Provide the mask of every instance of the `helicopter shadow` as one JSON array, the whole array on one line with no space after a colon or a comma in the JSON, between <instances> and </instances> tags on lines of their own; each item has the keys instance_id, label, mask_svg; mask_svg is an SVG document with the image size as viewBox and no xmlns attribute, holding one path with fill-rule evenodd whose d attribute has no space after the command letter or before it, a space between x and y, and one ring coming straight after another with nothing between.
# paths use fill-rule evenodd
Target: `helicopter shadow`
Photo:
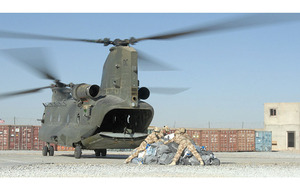
<instances>
[{"instance_id":1,"label":"helicopter shadow","mask_svg":"<svg viewBox=\"0 0 300 195\"><path fill-rule=\"evenodd\" d=\"M105 156L96 156L93 154L86 154L84 155L85 154L81 155L81 159L124 159L128 158L129 155L125 155L113 154L109 154ZM57 156L71 157L74 158L74 155L72 154L61 154Z\"/></svg>"}]
</instances>

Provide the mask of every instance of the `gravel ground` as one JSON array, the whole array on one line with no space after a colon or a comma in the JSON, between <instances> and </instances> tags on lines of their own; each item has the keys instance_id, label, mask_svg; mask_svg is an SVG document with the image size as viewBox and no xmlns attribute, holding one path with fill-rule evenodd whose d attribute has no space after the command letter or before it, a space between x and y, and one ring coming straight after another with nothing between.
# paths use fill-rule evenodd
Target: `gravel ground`
<instances>
[{"instance_id":1,"label":"gravel ground","mask_svg":"<svg viewBox=\"0 0 300 195\"><path fill-rule=\"evenodd\" d=\"M294 178L300 177L300 152L250 152L214 153L221 161L221 166L189 166L179 165L175 166L157 165L147 165L123 164L129 153L123 152L108 152L107 157L94 157L93 151L83 151L83 155L81 159L75 159L72 152L56 152L54 157L43 157L40 151L0 151L0 177L4 178L19 177L99 177L151 177L187 177L191 178L212 177L222 178L227 177L243 177L247 178L252 177L277 177Z\"/></svg>"},{"instance_id":2,"label":"gravel ground","mask_svg":"<svg viewBox=\"0 0 300 195\"><path fill-rule=\"evenodd\" d=\"M291 165L287 163L286 165L259 165L261 166L253 165L233 165L211 166L202 167L196 166L177 166L173 167L157 165L107 165L85 164L41 164L19 165L6 169L0 169L0 177L300 177L300 166Z\"/></svg>"}]
</instances>

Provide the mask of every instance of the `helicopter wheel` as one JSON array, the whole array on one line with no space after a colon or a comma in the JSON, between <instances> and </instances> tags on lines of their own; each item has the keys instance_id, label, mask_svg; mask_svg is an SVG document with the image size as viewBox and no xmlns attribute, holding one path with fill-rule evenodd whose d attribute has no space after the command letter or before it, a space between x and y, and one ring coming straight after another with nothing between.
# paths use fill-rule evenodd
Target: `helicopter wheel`
<instances>
[{"instance_id":1,"label":"helicopter wheel","mask_svg":"<svg viewBox=\"0 0 300 195\"><path fill-rule=\"evenodd\" d=\"M52 146L50 146L49 151L49 156L54 156L54 147Z\"/></svg>"},{"instance_id":2,"label":"helicopter wheel","mask_svg":"<svg viewBox=\"0 0 300 195\"><path fill-rule=\"evenodd\" d=\"M44 146L42 150L42 154L43 156L47 156L48 151L48 147L46 146Z\"/></svg>"},{"instance_id":3,"label":"helicopter wheel","mask_svg":"<svg viewBox=\"0 0 300 195\"><path fill-rule=\"evenodd\" d=\"M80 159L81 158L82 150L81 146L79 145L78 144L75 148L74 155L76 159Z\"/></svg>"},{"instance_id":4,"label":"helicopter wheel","mask_svg":"<svg viewBox=\"0 0 300 195\"><path fill-rule=\"evenodd\" d=\"M95 151L95 156L98 157L100 156L101 152L101 150L97 149L93 151Z\"/></svg>"},{"instance_id":5,"label":"helicopter wheel","mask_svg":"<svg viewBox=\"0 0 300 195\"><path fill-rule=\"evenodd\" d=\"M106 156L107 152L107 149L103 149L99 150L101 151L101 156Z\"/></svg>"}]
</instances>

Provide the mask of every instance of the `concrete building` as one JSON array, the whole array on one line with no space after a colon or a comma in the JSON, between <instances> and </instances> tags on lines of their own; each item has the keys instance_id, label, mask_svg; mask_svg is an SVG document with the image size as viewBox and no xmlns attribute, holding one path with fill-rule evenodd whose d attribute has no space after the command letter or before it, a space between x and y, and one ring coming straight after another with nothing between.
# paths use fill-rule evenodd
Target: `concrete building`
<instances>
[{"instance_id":1,"label":"concrete building","mask_svg":"<svg viewBox=\"0 0 300 195\"><path fill-rule=\"evenodd\" d=\"M266 131L272 131L272 150L300 150L300 103L264 103L264 125Z\"/></svg>"}]
</instances>

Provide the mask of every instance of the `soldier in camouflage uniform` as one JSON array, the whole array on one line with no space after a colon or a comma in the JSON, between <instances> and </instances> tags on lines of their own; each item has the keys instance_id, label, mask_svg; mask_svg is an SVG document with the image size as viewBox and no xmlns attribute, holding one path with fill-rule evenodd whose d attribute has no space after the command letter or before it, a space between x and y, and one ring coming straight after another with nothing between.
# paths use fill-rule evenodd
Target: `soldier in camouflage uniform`
<instances>
[{"instance_id":1,"label":"soldier in camouflage uniform","mask_svg":"<svg viewBox=\"0 0 300 195\"><path fill-rule=\"evenodd\" d=\"M193 144L192 143L184 134L186 133L186 129L182 128L179 128L181 129L175 131L175 135L174 138L168 141L164 142L164 144L167 144L171 142L175 142L175 143L179 144L177 151L177 152L174 157L172 163L169 165L176 165L176 164L185 148L187 148L197 159L200 163L200 165L204 165L204 163L200 155L197 151Z\"/></svg>"},{"instance_id":2,"label":"soldier in camouflage uniform","mask_svg":"<svg viewBox=\"0 0 300 195\"><path fill-rule=\"evenodd\" d=\"M164 126L161 131L162 131L162 132L164 135L164 141L166 141L170 139L169 136L166 135L169 135L170 128L168 126Z\"/></svg>"},{"instance_id":3,"label":"soldier in camouflage uniform","mask_svg":"<svg viewBox=\"0 0 300 195\"><path fill-rule=\"evenodd\" d=\"M157 127L155 127L154 131L146 137L146 138L140 145L140 146L135 149L136 151L127 158L124 163L128 163L131 162L132 159L138 156L139 153L146 150L147 144L151 144L160 141L164 142L163 141L164 134L162 130Z\"/></svg>"},{"instance_id":4,"label":"soldier in camouflage uniform","mask_svg":"<svg viewBox=\"0 0 300 195\"><path fill-rule=\"evenodd\" d=\"M189 136L186 130L181 130L186 132L182 133L182 135L186 137L188 139L193 143L194 143L194 141L190 135ZM183 127L182 129L184 129Z\"/></svg>"},{"instance_id":5,"label":"soldier in camouflage uniform","mask_svg":"<svg viewBox=\"0 0 300 195\"><path fill-rule=\"evenodd\" d=\"M163 130L164 134L168 134L170 130L171 129L167 126L164 126L162 130Z\"/></svg>"}]
</instances>

